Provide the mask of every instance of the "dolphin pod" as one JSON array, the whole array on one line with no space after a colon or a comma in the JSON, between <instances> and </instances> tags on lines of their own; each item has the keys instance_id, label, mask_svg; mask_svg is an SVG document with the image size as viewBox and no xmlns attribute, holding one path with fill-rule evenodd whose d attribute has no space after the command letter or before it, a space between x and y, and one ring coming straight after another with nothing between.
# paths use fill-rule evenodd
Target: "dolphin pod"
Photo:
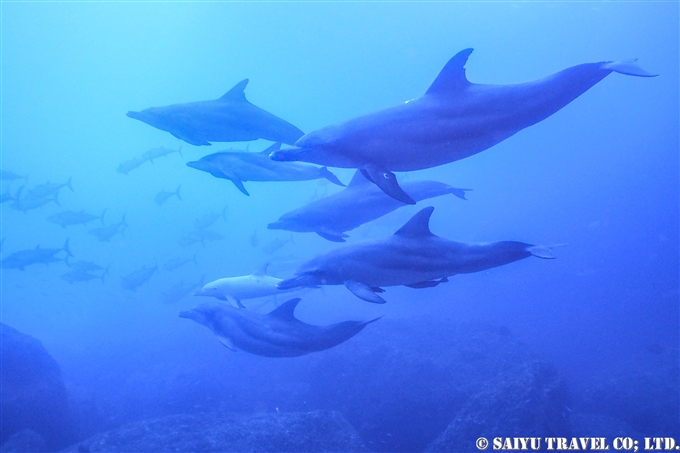
<instances>
[{"instance_id":1,"label":"dolphin pod","mask_svg":"<svg viewBox=\"0 0 680 453\"><path fill-rule=\"evenodd\" d=\"M532 256L547 259L554 258L551 249L557 246L539 246L513 241L506 241L483 243L468 243L451 241L432 234L429 228L429 220L434 208L428 207L418 212L405 224L391 236L385 239L363 241L341 247L322 254L301 265L293 277L279 283L278 287L283 290L301 287L315 287L321 285L343 285L357 297L372 303L386 303L377 293L383 292L382 286L407 286L413 288L433 287L448 281L448 277L459 274L472 273L500 266Z\"/></svg>"},{"instance_id":2,"label":"dolphin pod","mask_svg":"<svg viewBox=\"0 0 680 453\"><path fill-rule=\"evenodd\" d=\"M331 348L353 337L368 324L380 318L365 322L353 321L346 321L326 326L316 326L305 323L294 317L294 310L301 299L297 298L287 301L271 312L265 315L220 304L203 304L191 310L179 313L179 317L191 319L209 328L223 345L235 352L238 348L253 354L270 357L294 357Z\"/></svg>"},{"instance_id":3,"label":"dolphin pod","mask_svg":"<svg viewBox=\"0 0 680 453\"><path fill-rule=\"evenodd\" d=\"M415 204L415 200L400 187L393 172L425 169L456 161L488 149L525 128L544 120L571 102L612 72L641 77L656 76L643 70L634 61L589 63L571 67L545 78L529 82L509 85L491 85L471 83L467 80L464 67L473 49L465 49L450 59L423 96L396 106L365 115L309 133L298 140L294 147L273 152L271 158L278 161L301 161L334 167L356 168L389 195L403 203Z\"/></svg>"}]
</instances>

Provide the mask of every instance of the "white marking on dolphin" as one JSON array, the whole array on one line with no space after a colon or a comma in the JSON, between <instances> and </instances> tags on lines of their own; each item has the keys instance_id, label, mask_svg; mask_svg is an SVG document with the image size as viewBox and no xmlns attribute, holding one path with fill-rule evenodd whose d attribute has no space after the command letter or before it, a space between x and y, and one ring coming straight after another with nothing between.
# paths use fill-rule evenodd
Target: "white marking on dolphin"
<instances>
[{"instance_id":1,"label":"white marking on dolphin","mask_svg":"<svg viewBox=\"0 0 680 453\"><path fill-rule=\"evenodd\" d=\"M259 139L292 144L304 134L300 129L247 101L244 90L248 83L248 78L237 84L228 92L219 99L148 108L140 112L128 111L127 116L141 121L153 127L166 131L190 144L198 146L209 145L213 142L249 141Z\"/></svg>"},{"instance_id":2,"label":"white marking on dolphin","mask_svg":"<svg viewBox=\"0 0 680 453\"><path fill-rule=\"evenodd\" d=\"M450 59L424 95L417 99L389 108L365 115L309 133L297 141L294 147L273 152L271 158L278 161L302 161L335 167L357 168L389 195L405 203L415 204L414 200L399 187L393 172L425 169L456 161L483 151L557 112L612 72L641 77L655 76L640 68L634 61L589 63L571 67L545 78L529 82L509 85L491 85L470 83L466 78L464 66L473 49L465 49Z\"/></svg>"},{"instance_id":3,"label":"white marking on dolphin","mask_svg":"<svg viewBox=\"0 0 680 453\"><path fill-rule=\"evenodd\" d=\"M374 303L385 303L384 299L375 293L383 292L382 287L403 285L414 288L433 287L448 281L448 277L460 274L477 272L507 264L531 256L547 259L555 258L550 251L555 246L539 246L513 241L505 241L485 243L474 243L456 242L436 236L429 230L429 220L434 208L428 206L417 213L393 235L384 239L364 241L346 245L322 254L301 265L295 272L295 276L279 283L278 287L285 290L300 287L312 287L320 285L344 285L359 298Z\"/></svg>"},{"instance_id":4,"label":"white marking on dolphin","mask_svg":"<svg viewBox=\"0 0 680 453\"><path fill-rule=\"evenodd\" d=\"M276 286L283 280L267 275L266 271L268 262L255 272L249 275L223 278L210 282L194 293L195 296L201 296L214 297L220 300L225 301L236 307L245 308L241 302L243 300L263 297L275 295L285 292L296 290L298 288L292 288L288 290L281 290Z\"/></svg>"},{"instance_id":5,"label":"white marking on dolphin","mask_svg":"<svg viewBox=\"0 0 680 453\"><path fill-rule=\"evenodd\" d=\"M346 189L324 198L312 202L306 205L282 215L279 220L268 225L268 229L278 229L299 232L314 232L325 239L336 242L345 242L346 232L354 229L365 223L376 219L405 205L395 199L390 197L364 177L361 172L357 171ZM401 184L404 189L417 201L423 200L447 194L452 194L458 198L465 199L465 191L470 190L455 188L443 183L434 181L408 181Z\"/></svg>"},{"instance_id":6,"label":"white marking on dolphin","mask_svg":"<svg viewBox=\"0 0 680 453\"><path fill-rule=\"evenodd\" d=\"M358 333L368 324L380 318L364 322L356 321L346 321L326 326L316 326L305 323L295 318L294 311L300 299L296 298L286 302L268 314L260 314L219 304L203 304L191 310L179 313L179 317L191 319L209 328L222 344L233 351L237 348L253 354L270 357L294 357L331 348L350 339Z\"/></svg>"},{"instance_id":7,"label":"white marking on dolphin","mask_svg":"<svg viewBox=\"0 0 680 453\"><path fill-rule=\"evenodd\" d=\"M276 143L260 153L256 153L240 151L225 151L212 154L203 157L197 161L188 162L186 166L210 173L215 177L232 181L237 188L245 195L250 196L243 184L244 181L300 181L324 178L337 185L344 186L340 180L325 167L321 167L305 164L289 162L275 162L270 159L269 155L280 147L280 143Z\"/></svg>"}]
</instances>

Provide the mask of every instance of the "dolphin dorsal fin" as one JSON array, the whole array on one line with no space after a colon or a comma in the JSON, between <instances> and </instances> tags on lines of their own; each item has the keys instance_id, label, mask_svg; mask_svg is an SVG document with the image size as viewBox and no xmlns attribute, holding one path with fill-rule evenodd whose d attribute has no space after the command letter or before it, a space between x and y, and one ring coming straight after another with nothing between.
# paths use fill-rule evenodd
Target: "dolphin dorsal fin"
<instances>
[{"instance_id":1,"label":"dolphin dorsal fin","mask_svg":"<svg viewBox=\"0 0 680 453\"><path fill-rule=\"evenodd\" d=\"M284 303L269 313L269 316L275 317L280 319L289 321L295 319L294 314L295 309L301 298L294 298Z\"/></svg>"},{"instance_id":2,"label":"dolphin dorsal fin","mask_svg":"<svg viewBox=\"0 0 680 453\"><path fill-rule=\"evenodd\" d=\"M414 238L433 236L429 228L429 219L435 207L430 206L421 210L417 213L405 224L393 234L395 235Z\"/></svg>"},{"instance_id":3,"label":"dolphin dorsal fin","mask_svg":"<svg viewBox=\"0 0 680 453\"><path fill-rule=\"evenodd\" d=\"M226 101L242 101L247 102L244 91L250 79L244 79L233 87L225 94L219 100Z\"/></svg>"},{"instance_id":4,"label":"dolphin dorsal fin","mask_svg":"<svg viewBox=\"0 0 680 453\"><path fill-rule=\"evenodd\" d=\"M281 146L281 142L276 142L261 152L260 154L267 155L271 154L274 150L275 151L279 150Z\"/></svg>"},{"instance_id":5,"label":"dolphin dorsal fin","mask_svg":"<svg viewBox=\"0 0 680 453\"><path fill-rule=\"evenodd\" d=\"M464 67L473 49L469 48L459 52L447 62L425 94L443 95L447 95L455 93L469 86L470 82L467 80Z\"/></svg>"},{"instance_id":6,"label":"dolphin dorsal fin","mask_svg":"<svg viewBox=\"0 0 680 453\"><path fill-rule=\"evenodd\" d=\"M368 185L372 183L365 177L361 171L362 170L357 170L353 176L347 187L349 188L354 187L359 187Z\"/></svg>"},{"instance_id":7,"label":"dolphin dorsal fin","mask_svg":"<svg viewBox=\"0 0 680 453\"><path fill-rule=\"evenodd\" d=\"M267 274L267 270L269 263L270 262L266 262L257 269L252 275L257 276L266 276Z\"/></svg>"}]
</instances>

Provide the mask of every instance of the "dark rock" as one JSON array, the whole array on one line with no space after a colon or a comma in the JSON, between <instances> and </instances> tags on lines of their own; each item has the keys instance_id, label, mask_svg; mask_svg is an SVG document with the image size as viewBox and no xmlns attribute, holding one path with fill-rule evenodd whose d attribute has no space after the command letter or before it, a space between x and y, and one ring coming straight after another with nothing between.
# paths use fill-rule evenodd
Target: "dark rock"
<instances>
[{"instance_id":1,"label":"dark rock","mask_svg":"<svg viewBox=\"0 0 680 453\"><path fill-rule=\"evenodd\" d=\"M49 450L63 447L72 441L67 395L59 366L44 348L39 340L18 331L0 322L0 355L1 359L0 378L0 443L4 443L14 434L22 430L29 429L35 431L43 437Z\"/></svg>"},{"instance_id":2,"label":"dark rock","mask_svg":"<svg viewBox=\"0 0 680 453\"><path fill-rule=\"evenodd\" d=\"M335 412L316 411L307 413L270 413L250 416L218 413L189 414L175 415L128 424L114 430L99 434L70 447L65 451L80 452L128 452L132 451L157 452L272 452L276 451L295 452L361 452L368 451L354 430L340 414Z\"/></svg>"},{"instance_id":3,"label":"dark rock","mask_svg":"<svg viewBox=\"0 0 680 453\"><path fill-rule=\"evenodd\" d=\"M617 364L615 369L605 370L605 376L595 375L591 381L580 383L578 407L578 412L600 413L624 421L634 429L647 437L680 437L680 393L678 377L680 373L678 349L669 348L652 354L648 353L629 358L627 362Z\"/></svg>"},{"instance_id":4,"label":"dark rock","mask_svg":"<svg viewBox=\"0 0 680 453\"><path fill-rule=\"evenodd\" d=\"M44 452L48 451L47 445L42 436L34 431L27 429L25 429L15 433L4 443L0 447L0 452L5 453L31 453Z\"/></svg>"},{"instance_id":5,"label":"dark rock","mask_svg":"<svg viewBox=\"0 0 680 453\"><path fill-rule=\"evenodd\" d=\"M376 323L376 327L362 332L361 341L350 342L316 357L310 373L313 378L307 400L310 405L340 411L357 430L370 449L377 451L406 452L422 451L444 431L463 406L471 413L470 400L479 405L482 394L498 399L494 404L502 405L504 397L515 398L508 404L515 410L522 407L526 399L533 398L537 403L527 404L528 411L546 404L546 398L555 398L555 412L566 411L558 403L564 391L563 384L546 365L534 370L533 358L506 328L475 323L452 323L443 319L422 318L400 320L386 319ZM477 415L492 422L498 415L489 403L481 402L485 412ZM507 419L502 426L512 431L530 423Z\"/></svg>"},{"instance_id":6,"label":"dark rock","mask_svg":"<svg viewBox=\"0 0 680 453\"><path fill-rule=\"evenodd\" d=\"M569 411L565 405L567 398L566 384L552 365L542 362L531 362L512 367L490 381L478 392L470 397L458 412L443 434L428 447L427 451L440 452L452 452L479 451L474 442L480 437L490 439L497 437L571 437L571 429L568 416Z\"/></svg>"},{"instance_id":7,"label":"dark rock","mask_svg":"<svg viewBox=\"0 0 680 453\"><path fill-rule=\"evenodd\" d=\"M620 437L630 437L638 440L642 440L644 436L640 433L635 431L630 425L616 418L601 414L593 414L573 413L570 418L572 426L573 435L576 437L603 437L610 440Z\"/></svg>"}]
</instances>

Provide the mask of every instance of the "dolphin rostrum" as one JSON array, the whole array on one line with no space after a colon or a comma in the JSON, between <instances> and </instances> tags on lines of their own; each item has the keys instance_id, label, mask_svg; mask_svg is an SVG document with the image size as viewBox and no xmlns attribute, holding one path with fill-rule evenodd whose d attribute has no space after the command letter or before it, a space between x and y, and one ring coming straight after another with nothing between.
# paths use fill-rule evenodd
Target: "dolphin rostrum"
<instances>
[{"instance_id":1,"label":"dolphin rostrum","mask_svg":"<svg viewBox=\"0 0 680 453\"><path fill-rule=\"evenodd\" d=\"M325 239L336 242L345 242L346 232L354 229L365 223L376 219L405 205L387 195L363 176L361 172L357 171L346 189L324 198L312 202L306 205L282 215L279 220L268 225L268 229L279 229L300 232L314 232ZM410 181L402 183L402 187L417 201L448 194L452 194L458 198L465 199L465 191L470 190L455 188L443 183L434 181Z\"/></svg>"},{"instance_id":2,"label":"dolphin rostrum","mask_svg":"<svg viewBox=\"0 0 680 453\"><path fill-rule=\"evenodd\" d=\"M198 146L209 145L213 142L249 141L259 139L292 144L304 134L301 130L289 123L248 102L243 91L248 83L248 78L237 84L219 99L148 108L140 112L128 111L127 116L141 121L153 127L166 131L190 144Z\"/></svg>"},{"instance_id":3,"label":"dolphin rostrum","mask_svg":"<svg viewBox=\"0 0 680 453\"><path fill-rule=\"evenodd\" d=\"M283 280L267 275L266 270L268 265L266 264L252 274L241 276L222 278L216 280L208 283L199 290L194 293L195 296L203 296L214 297L220 300L225 301L236 307L245 308L241 301L242 300L270 296L285 292L277 288L277 284Z\"/></svg>"},{"instance_id":4,"label":"dolphin rostrum","mask_svg":"<svg viewBox=\"0 0 680 453\"><path fill-rule=\"evenodd\" d=\"M230 180L245 195L250 196L243 184L244 181L300 181L324 178L335 184L343 186L336 176L325 167L317 167L312 165L289 162L276 162L270 159L269 154L280 148L280 143L276 143L260 153L256 153L241 151L225 151L212 154L203 157L197 161L188 162L187 166L209 173L215 177Z\"/></svg>"},{"instance_id":5,"label":"dolphin rostrum","mask_svg":"<svg viewBox=\"0 0 680 453\"><path fill-rule=\"evenodd\" d=\"M467 79L464 66L473 49L465 49L451 58L423 96L399 105L362 116L309 133L297 141L294 147L273 152L272 159L279 161L301 161L334 167L357 168L389 195L405 203L415 204L414 199L400 187L393 172L426 169L459 160L487 149L525 128L543 120L561 109L612 72L641 77L655 76L640 68L634 61L589 63L571 67L545 78L529 82L509 85L491 85L470 83Z\"/></svg>"},{"instance_id":6,"label":"dolphin rostrum","mask_svg":"<svg viewBox=\"0 0 680 453\"><path fill-rule=\"evenodd\" d=\"M269 357L294 357L332 348L356 335L368 324L380 318L365 322L355 321L346 321L326 326L315 326L303 322L294 317L294 311L300 299L296 298L286 302L268 314L261 314L220 304L203 304L191 310L179 313L179 317L191 319L207 327L214 332L222 344L233 351L240 349L253 354Z\"/></svg>"},{"instance_id":7,"label":"dolphin rostrum","mask_svg":"<svg viewBox=\"0 0 680 453\"><path fill-rule=\"evenodd\" d=\"M557 246L537 246L515 241L505 241L485 243L467 243L451 241L434 235L429 228L429 220L434 208L428 206L417 213L393 235L385 239L363 241L341 247L322 254L303 264L296 270L295 276L278 284L279 289L290 289L298 287L314 287L320 285L344 285L357 297L373 303L386 303L377 293L383 291L381 287L402 285L414 288L433 287L448 281L448 277L458 274L477 272L510 263L531 256L548 259L554 258L551 248Z\"/></svg>"}]
</instances>

